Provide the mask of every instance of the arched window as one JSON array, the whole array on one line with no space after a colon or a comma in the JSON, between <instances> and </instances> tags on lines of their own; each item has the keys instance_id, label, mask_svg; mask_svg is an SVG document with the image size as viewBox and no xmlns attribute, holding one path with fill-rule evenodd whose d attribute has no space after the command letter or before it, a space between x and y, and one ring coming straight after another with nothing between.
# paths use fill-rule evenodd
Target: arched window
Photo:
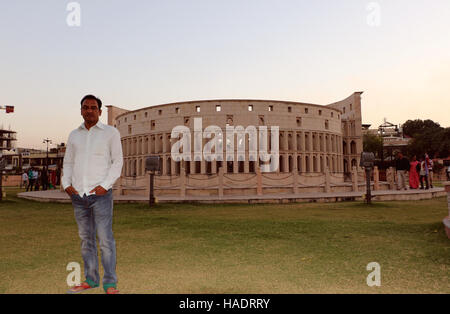
<instances>
[{"instance_id":1,"label":"arched window","mask_svg":"<svg viewBox=\"0 0 450 314\"><path fill-rule=\"evenodd\" d=\"M351 154L357 154L356 148L356 144L355 141L351 141L351 145L350 143L351 149Z\"/></svg>"}]
</instances>

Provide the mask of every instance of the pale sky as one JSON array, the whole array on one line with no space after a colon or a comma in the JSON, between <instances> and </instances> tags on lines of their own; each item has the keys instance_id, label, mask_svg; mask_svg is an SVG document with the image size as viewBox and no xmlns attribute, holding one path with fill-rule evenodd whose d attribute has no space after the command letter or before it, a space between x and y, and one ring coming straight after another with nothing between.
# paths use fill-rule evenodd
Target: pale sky
<instances>
[{"instance_id":1,"label":"pale sky","mask_svg":"<svg viewBox=\"0 0 450 314\"><path fill-rule=\"evenodd\" d=\"M69 133L82 122L79 101L85 94L92 93L101 98L103 103L133 109L177 101L236 98L298 101L325 105L345 98L356 91L362 91L363 122L378 126L385 117L392 123L402 123L408 119L431 119L446 127L450 127L450 0L397 0L373 1L351 0L164 0L79 0L81 26L68 26L66 19L71 12L65 9L71 1L57 0L0 0L0 105L15 105L15 113L7 115L0 110L0 126L17 131L17 147L46 148L42 140L48 137L55 143L66 142ZM106 123L106 109L101 120ZM373 2L377 5L368 7Z\"/></svg>"}]
</instances>

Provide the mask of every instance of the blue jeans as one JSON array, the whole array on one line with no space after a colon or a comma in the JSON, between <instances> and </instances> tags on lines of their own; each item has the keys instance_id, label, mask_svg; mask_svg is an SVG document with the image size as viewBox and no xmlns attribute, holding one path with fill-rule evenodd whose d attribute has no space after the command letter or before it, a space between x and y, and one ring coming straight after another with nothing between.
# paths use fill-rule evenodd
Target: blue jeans
<instances>
[{"instance_id":1,"label":"blue jeans","mask_svg":"<svg viewBox=\"0 0 450 314\"><path fill-rule=\"evenodd\" d=\"M79 236L81 240L81 251L84 263L84 273L88 284L93 287L98 287L100 282L96 236L98 236L101 253L101 259L104 270L103 285L105 290L110 287L116 287L117 280L116 273L116 246L112 231L113 211L113 204L112 189L109 189L107 194L99 196L95 195L72 195L71 199L74 210L74 215L78 226Z\"/></svg>"}]
</instances>

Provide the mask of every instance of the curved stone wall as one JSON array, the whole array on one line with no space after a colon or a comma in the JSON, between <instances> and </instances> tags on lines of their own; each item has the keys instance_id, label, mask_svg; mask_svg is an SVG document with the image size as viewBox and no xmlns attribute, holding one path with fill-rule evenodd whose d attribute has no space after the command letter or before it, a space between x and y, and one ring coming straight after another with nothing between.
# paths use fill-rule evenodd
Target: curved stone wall
<instances>
[{"instance_id":1,"label":"curved stone wall","mask_svg":"<svg viewBox=\"0 0 450 314\"><path fill-rule=\"evenodd\" d=\"M259 185L264 192L274 193L287 192L300 188L315 191L323 191L326 187L325 176L332 187L344 184L344 175L352 170L351 165L359 164L359 155L362 150L360 93L356 93L345 100L325 106L297 102L262 100L211 100L182 102L153 106L133 111L129 111L108 105L108 122L117 127L121 135L124 155L124 165L120 187L130 193L142 194L148 187L145 170L145 158L150 155L159 155L162 160L162 170L156 181L156 186L160 194L216 194L219 184L227 194L246 194L256 192L256 173L263 182ZM258 129L268 127L268 144L271 145L270 131L273 126L279 126L279 166L276 171L260 173L261 161L250 161L248 149L249 137L245 135L245 154L240 161L236 155L239 137L234 136L234 161L217 160L213 161L195 160L192 152L190 161L177 162L172 159L171 148L180 138L171 138L172 129L177 126L184 126L191 130L191 147L194 147L194 121L201 118L202 130L209 126L218 126L225 133L226 127L253 126ZM203 138L201 148L211 139ZM218 182L219 169L221 169L222 181Z\"/></svg>"}]
</instances>

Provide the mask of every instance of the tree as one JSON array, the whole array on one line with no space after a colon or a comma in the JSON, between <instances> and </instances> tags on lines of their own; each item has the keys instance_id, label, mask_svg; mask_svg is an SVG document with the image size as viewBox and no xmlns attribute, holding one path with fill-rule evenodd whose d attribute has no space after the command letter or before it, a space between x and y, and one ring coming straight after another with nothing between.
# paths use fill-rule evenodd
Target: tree
<instances>
[{"instance_id":1,"label":"tree","mask_svg":"<svg viewBox=\"0 0 450 314\"><path fill-rule=\"evenodd\" d=\"M405 135L413 138L429 130L435 130L442 129L442 127L437 123L429 119L425 120L415 119L417 120L407 120L402 126L403 130L403 134Z\"/></svg>"},{"instance_id":2,"label":"tree","mask_svg":"<svg viewBox=\"0 0 450 314\"><path fill-rule=\"evenodd\" d=\"M366 152L373 152L376 158L381 158L383 151L383 138L377 135L371 134L364 134L363 139L363 151Z\"/></svg>"},{"instance_id":3,"label":"tree","mask_svg":"<svg viewBox=\"0 0 450 314\"><path fill-rule=\"evenodd\" d=\"M412 137L411 143L407 146L407 153L411 156L415 155L419 158L428 153L431 157L436 158L438 157L445 158L450 155L450 128L442 128L439 124L429 120L421 121L423 120L408 120L403 126L403 133Z\"/></svg>"}]
</instances>

